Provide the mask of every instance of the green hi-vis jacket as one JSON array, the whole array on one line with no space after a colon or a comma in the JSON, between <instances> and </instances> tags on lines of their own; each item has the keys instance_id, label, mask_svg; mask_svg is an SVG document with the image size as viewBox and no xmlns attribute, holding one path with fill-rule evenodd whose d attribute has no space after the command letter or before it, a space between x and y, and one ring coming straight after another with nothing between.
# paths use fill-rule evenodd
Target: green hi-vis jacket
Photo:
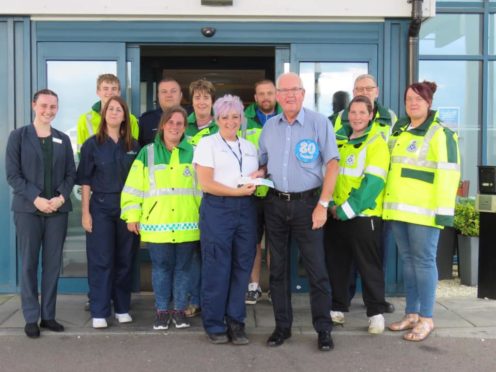
<instances>
[{"instance_id":1,"label":"green hi-vis jacket","mask_svg":"<svg viewBox=\"0 0 496 372\"><path fill-rule=\"evenodd\" d=\"M97 133L100 125L101 119L101 101L97 101L92 107L90 111L80 116L77 123L77 152L79 155L81 147L86 140ZM134 115L130 114L131 134L134 139L138 140L139 135L139 131L138 120Z\"/></svg>"},{"instance_id":2,"label":"green hi-vis jacket","mask_svg":"<svg viewBox=\"0 0 496 372\"><path fill-rule=\"evenodd\" d=\"M376 101L375 103L376 113L372 120L373 125L372 129L372 135L378 132L382 133L387 142L392 128L397 121L397 117L393 111L382 106ZM337 144L343 143L348 141L348 134L350 130L350 125L348 117L348 110L346 109L339 113L334 123L334 129L336 136Z\"/></svg>"},{"instance_id":3,"label":"green hi-vis jacket","mask_svg":"<svg viewBox=\"0 0 496 372\"><path fill-rule=\"evenodd\" d=\"M261 133L263 127L258 118L256 113L257 105L255 102L246 108L244 112L245 116L247 120L246 128L241 128L238 134L241 137L246 139L252 143L258 149L259 144L258 144ZM277 115L282 112L281 107L277 103L275 109Z\"/></svg>"},{"instance_id":4,"label":"green hi-vis jacket","mask_svg":"<svg viewBox=\"0 0 496 372\"><path fill-rule=\"evenodd\" d=\"M364 136L354 139L350 139L346 142L338 145L340 155L339 172L334 191L332 205L338 205L336 210L339 220L347 220L359 216L381 216L385 183L389 166L390 157L387 143L381 134L373 131L373 124L371 121Z\"/></svg>"},{"instance_id":5,"label":"green hi-vis jacket","mask_svg":"<svg viewBox=\"0 0 496 372\"><path fill-rule=\"evenodd\" d=\"M393 129L389 142L389 146L391 154L391 164L386 186L383 209L383 220L393 220L440 228L453 225L455 199L460 177L460 158L457 134L440 124L437 112L431 111L425 122L416 128L408 130L411 121L408 117L400 119Z\"/></svg>"},{"instance_id":6,"label":"green hi-vis jacket","mask_svg":"<svg viewBox=\"0 0 496 372\"><path fill-rule=\"evenodd\" d=\"M185 133L186 138L188 142L195 147L196 147L201 139L202 138L209 135L214 134L218 132L218 127L215 121L213 119L209 126L200 130L198 129L196 117L194 112L188 116L188 124Z\"/></svg>"},{"instance_id":7,"label":"green hi-vis jacket","mask_svg":"<svg viewBox=\"0 0 496 372\"><path fill-rule=\"evenodd\" d=\"M197 184L195 170L192 164L193 154L193 147L184 139L172 152L168 151L160 138L156 137L154 142L146 146L142 149L133 163L121 195L121 218L128 223L139 222L141 240L145 242L162 243L177 243L197 241L200 236L198 224L199 220L199 207L201 199L201 192Z\"/></svg>"}]
</instances>

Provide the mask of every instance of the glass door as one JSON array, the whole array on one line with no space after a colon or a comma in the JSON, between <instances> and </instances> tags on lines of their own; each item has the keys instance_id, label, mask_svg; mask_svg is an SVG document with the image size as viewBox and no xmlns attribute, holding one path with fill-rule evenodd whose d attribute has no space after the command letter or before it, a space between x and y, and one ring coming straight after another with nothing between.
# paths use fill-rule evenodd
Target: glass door
<instances>
[{"instance_id":1,"label":"glass door","mask_svg":"<svg viewBox=\"0 0 496 372\"><path fill-rule=\"evenodd\" d=\"M59 97L59 111L53 123L54 127L66 133L70 137L76 163L78 163L76 142L77 128L77 121L80 115L89 111L91 107L98 99L96 95L96 81L99 74L110 73L117 75L121 82L121 93L125 96L128 86L126 68L126 48L124 43L66 43L48 42L38 44L38 89L46 87L55 91ZM85 233L81 226L81 203L80 188L75 186L71 195L73 210L69 215L69 223L67 236L63 252L63 260L59 283L59 292L87 292L87 280L85 238Z\"/></svg>"},{"instance_id":2,"label":"glass door","mask_svg":"<svg viewBox=\"0 0 496 372\"><path fill-rule=\"evenodd\" d=\"M292 44L291 49L291 71L297 72L302 79L305 90L304 106L315 111L319 112L327 117L333 114L332 107L332 98L334 93L338 91L346 91L351 98L355 78L360 75L368 73L374 75L379 81L381 77L377 76L378 68L378 59L377 44ZM291 283L293 292L307 292L309 288L307 277L296 242L292 238L289 243L291 247Z\"/></svg>"}]
</instances>

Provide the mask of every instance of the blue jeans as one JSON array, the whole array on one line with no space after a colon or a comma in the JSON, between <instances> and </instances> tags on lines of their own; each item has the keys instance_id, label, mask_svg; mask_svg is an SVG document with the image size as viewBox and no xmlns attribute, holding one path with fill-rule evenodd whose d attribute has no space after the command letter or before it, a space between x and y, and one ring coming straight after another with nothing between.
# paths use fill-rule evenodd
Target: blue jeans
<instances>
[{"instance_id":1,"label":"blue jeans","mask_svg":"<svg viewBox=\"0 0 496 372\"><path fill-rule=\"evenodd\" d=\"M440 229L433 227L425 226L409 223L394 221L391 223L393 232L403 263L403 271L406 294L406 307L405 312L408 314L418 314L422 317L432 318L435 300L435 294L438 277L436 262L437 245L439 239Z\"/></svg>"},{"instance_id":2,"label":"blue jeans","mask_svg":"<svg viewBox=\"0 0 496 372\"><path fill-rule=\"evenodd\" d=\"M172 310L171 305L172 299L174 299L174 310L185 310L187 303L187 295L190 283L189 274L193 253L199 243L197 242L187 242L183 243L147 243L152 264L152 285L155 293L156 309L160 311Z\"/></svg>"}]
</instances>

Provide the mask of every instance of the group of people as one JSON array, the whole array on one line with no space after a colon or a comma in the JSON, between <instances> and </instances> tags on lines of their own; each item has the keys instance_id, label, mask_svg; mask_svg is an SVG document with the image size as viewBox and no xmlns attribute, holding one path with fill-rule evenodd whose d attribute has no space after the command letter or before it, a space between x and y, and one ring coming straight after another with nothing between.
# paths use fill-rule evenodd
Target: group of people
<instances>
[{"instance_id":1,"label":"group of people","mask_svg":"<svg viewBox=\"0 0 496 372\"><path fill-rule=\"evenodd\" d=\"M270 252L270 290L276 327L266 343L275 348L291 337L292 321L289 238L295 239L309 280L311 313L319 351L333 350L332 323L343 323L350 301L350 287L359 271L371 334L384 332L384 314L391 305L385 301L384 269L385 241L394 237L403 261L406 296L405 317L389 326L392 331L406 331L405 340L423 341L435 327L432 319L437 278L436 251L440 228L452 224L460 160L456 133L442 126L436 112L431 110L436 85L428 81L407 86L404 99L407 116L397 121L394 113L378 104L379 89L373 76L364 74L355 79L352 102L331 120L303 106L305 90L298 74L283 73L275 84L266 79L255 84L255 103L245 110L239 97L228 95L215 99L215 86L203 78L189 85L193 111L190 115L180 106L182 95L178 82L167 78L157 85L158 109L141 115L139 125L120 96L120 85L115 75L101 75L96 86L100 100L78 123L79 166L76 172L68 137L50 126L59 106L56 94L48 89L37 92L33 99L34 123L12 131L7 146L7 178L14 191L13 208L22 265L21 296L28 337L39 337L39 327L62 332L63 326L55 320L55 298L70 205L70 193L74 182L82 186L82 225L86 232L90 310L94 328L104 328L113 310L118 323L132 322L130 310L132 261L140 240L150 253L156 314L153 329L188 328L188 318L200 314L210 343L249 344L245 330L246 304L255 304L260 297L261 243L264 231ZM38 299L36 269L41 245L43 264L41 308ZM260 187L260 178L270 178L273 188Z\"/></svg>"}]
</instances>

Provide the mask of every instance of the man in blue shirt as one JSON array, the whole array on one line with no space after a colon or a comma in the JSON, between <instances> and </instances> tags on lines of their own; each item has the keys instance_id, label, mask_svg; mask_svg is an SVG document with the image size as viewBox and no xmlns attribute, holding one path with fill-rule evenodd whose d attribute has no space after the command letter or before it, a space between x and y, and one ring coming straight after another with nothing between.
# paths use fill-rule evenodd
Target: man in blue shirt
<instances>
[{"instance_id":1,"label":"man in blue shirt","mask_svg":"<svg viewBox=\"0 0 496 372\"><path fill-rule=\"evenodd\" d=\"M332 196L338 172L338 164L339 156L334 132L328 119L320 114L302 107L305 92L298 74L286 73L278 77L276 98L282 109L282 113L268 120L263 129L259 143L259 156L262 167L258 172L257 177L269 174L275 186L265 200L265 218L268 241L271 253L270 284L276 327L267 342L269 346L278 346L291 336L292 316L289 270L290 252L287 245L289 236L296 239L309 280L312 322L318 334L318 349L324 351L330 351L334 346L330 332L332 327L330 316L331 302L331 291L326 270L322 228L326 221L328 204Z\"/></svg>"}]
</instances>

